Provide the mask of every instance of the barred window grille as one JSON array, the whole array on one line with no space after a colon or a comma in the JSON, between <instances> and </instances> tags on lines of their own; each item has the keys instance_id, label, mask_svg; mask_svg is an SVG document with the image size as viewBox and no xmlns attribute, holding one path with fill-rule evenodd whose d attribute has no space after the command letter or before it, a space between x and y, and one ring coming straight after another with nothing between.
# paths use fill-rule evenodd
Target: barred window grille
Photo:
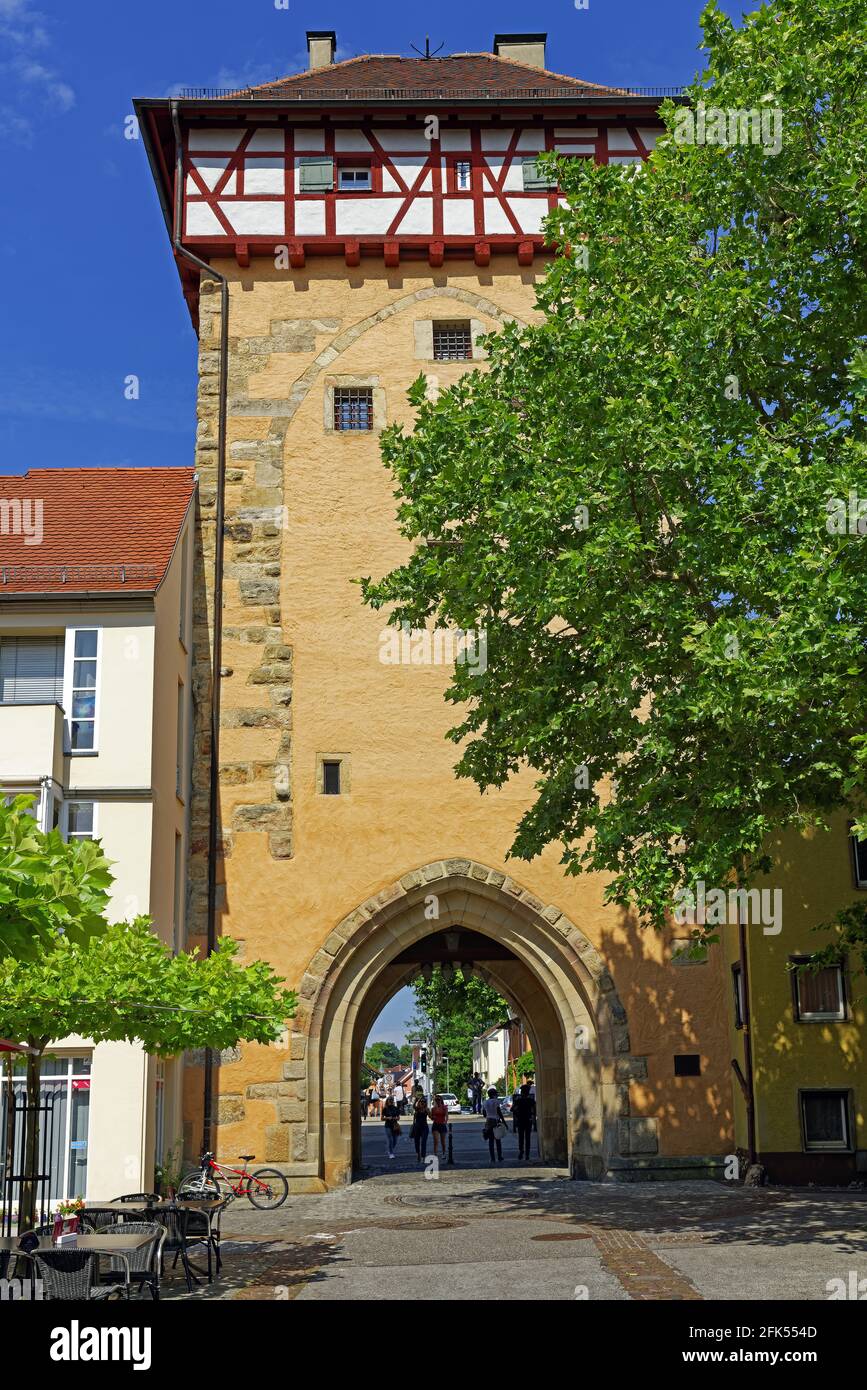
<instances>
[{"instance_id":1,"label":"barred window grille","mask_svg":"<svg viewBox=\"0 0 867 1390\"><path fill-rule=\"evenodd\" d=\"M361 430L373 430L373 393L371 388L343 387L334 389L334 428L338 431Z\"/></svg>"},{"instance_id":2,"label":"barred window grille","mask_svg":"<svg viewBox=\"0 0 867 1390\"><path fill-rule=\"evenodd\" d=\"M471 328L469 321L459 321L455 322L435 322L433 326L433 351L434 359L444 361L471 360L473 354Z\"/></svg>"}]
</instances>

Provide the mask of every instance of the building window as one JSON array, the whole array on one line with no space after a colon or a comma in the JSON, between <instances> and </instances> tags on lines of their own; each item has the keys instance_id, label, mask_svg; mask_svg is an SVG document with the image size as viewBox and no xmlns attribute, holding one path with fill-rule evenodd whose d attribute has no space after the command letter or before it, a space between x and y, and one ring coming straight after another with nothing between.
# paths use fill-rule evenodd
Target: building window
<instances>
[{"instance_id":1,"label":"building window","mask_svg":"<svg viewBox=\"0 0 867 1390\"><path fill-rule=\"evenodd\" d=\"M359 166L349 167L343 166L338 169L338 186L340 191L369 191L371 187L371 170L369 166Z\"/></svg>"},{"instance_id":2,"label":"building window","mask_svg":"<svg viewBox=\"0 0 867 1390\"><path fill-rule=\"evenodd\" d=\"M5 637L0 640L0 704L24 704L63 703L63 690L64 640L61 636L35 637Z\"/></svg>"},{"instance_id":3,"label":"building window","mask_svg":"<svg viewBox=\"0 0 867 1390\"><path fill-rule=\"evenodd\" d=\"M334 430L339 431L370 431L373 427L373 393L372 388L334 387Z\"/></svg>"},{"instance_id":4,"label":"building window","mask_svg":"<svg viewBox=\"0 0 867 1390\"><path fill-rule=\"evenodd\" d=\"M344 796L350 792L350 759L347 753L326 753L316 755L316 789L318 794L329 796Z\"/></svg>"},{"instance_id":5,"label":"building window","mask_svg":"<svg viewBox=\"0 0 867 1390\"><path fill-rule=\"evenodd\" d=\"M697 1054L683 1054L674 1056L674 1076L699 1076L701 1072L700 1056Z\"/></svg>"},{"instance_id":6,"label":"building window","mask_svg":"<svg viewBox=\"0 0 867 1390\"><path fill-rule=\"evenodd\" d=\"M334 168L332 159L325 157L301 157L299 163L299 188L301 193L326 192L332 192L334 184Z\"/></svg>"},{"instance_id":7,"label":"building window","mask_svg":"<svg viewBox=\"0 0 867 1390\"><path fill-rule=\"evenodd\" d=\"M183 949L184 939L184 884L183 835L176 832L175 839L173 901L173 946L176 953Z\"/></svg>"},{"instance_id":8,"label":"building window","mask_svg":"<svg viewBox=\"0 0 867 1390\"><path fill-rule=\"evenodd\" d=\"M470 161L462 161L455 162L455 183L456 191L469 191L471 188L471 165Z\"/></svg>"},{"instance_id":9,"label":"building window","mask_svg":"<svg viewBox=\"0 0 867 1390\"><path fill-rule=\"evenodd\" d=\"M844 975L842 965L832 965L816 971L793 969L793 978L796 1020L800 1022L846 1020L846 1001ZM806 964L810 957L791 957L792 963L798 966Z\"/></svg>"},{"instance_id":10,"label":"building window","mask_svg":"<svg viewBox=\"0 0 867 1390\"><path fill-rule=\"evenodd\" d=\"M535 158L522 160L523 186L525 191L548 191L555 190L557 185L555 180L542 173Z\"/></svg>"},{"instance_id":11,"label":"building window","mask_svg":"<svg viewBox=\"0 0 867 1390\"><path fill-rule=\"evenodd\" d=\"M94 751L96 747L95 729L96 719L96 697L98 654L98 629L80 629L73 632L73 660L69 709L70 725L70 748L74 751Z\"/></svg>"},{"instance_id":12,"label":"building window","mask_svg":"<svg viewBox=\"0 0 867 1390\"><path fill-rule=\"evenodd\" d=\"M42 1117L40 1145L50 1179L48 1200L52 1203L85 1194L87 1178L89 1107L92 1059L90 1055L44 1056L40 1063L40 1100L50 1106L49 1115ZM13 1085L16 1096L23 1097L26 1091L23 1061L14 1063ZM6 1134L7 1087L4 1083L0 1100L0 1133ZM16 1140L15 1171L21 1172L23 1163L23 1137L20 1126Z\"/></svg>"},{"instance_id":13,"label":"building window","mask_svg":"<svg viewBox=\"0 0 867 1390\"><path fill-rule=\"evenodd\" d=\"M445 361L472 360L473 354L472 334L470 321L433 321L433 356L435 360Z\"/></svg>"},{"instance_id":14,"label":"building window","mask_svg":"<svg viewBox=\"0 0 867 1390\"><path fill-rule=\"evenodd\" d=\"M867 888L867 840L860 840L853 835L851 837L855 883L858 888Z\"/></svg>"},{"instance_id":15,"label":"building window","mask_svg":"<svg viewBox=\"0 0 867 1390\"><path fill-rule=\"evenodd\" d=\"M804 1146L807 1151L847 1151L851 1149L850 1132L849 1091L818 1090L801 1092L801 1104Z\"/></svg>"},{"instance_id":16,"label":"building window","mask_svg":"<svg viewBox=\"0 0 867 1390\"><path fill-rule=\"evenodd\" d=\"M177 689L176 730L176 796L183 801L185 790L184 763L185 739L184 716L185 712L184 693L184 683L178 680Z\"/></svg>"},{"instance_id":17,"label":"building window","mask_svg":"<svg viewBox=\"0 0 867 1390\"><path fill-rule=\"evenodd\" d=\"M95 836L95 806L93 802L76 800L65 802L65 824L66 830L65 837L68 841L75 840L93 840Z\"/></svg>"},{"instance_id":18,"label":"building window","mask_svg":"<svg viewBox=\"0 0 867 1390\"><path fill-rule=\"evenodd\" d=\"M740 1029L744 1026L746 1014L743 973L742 966L738 963L731 966L734 1005L735 1027Z\"/></svg>"}]
</instances>

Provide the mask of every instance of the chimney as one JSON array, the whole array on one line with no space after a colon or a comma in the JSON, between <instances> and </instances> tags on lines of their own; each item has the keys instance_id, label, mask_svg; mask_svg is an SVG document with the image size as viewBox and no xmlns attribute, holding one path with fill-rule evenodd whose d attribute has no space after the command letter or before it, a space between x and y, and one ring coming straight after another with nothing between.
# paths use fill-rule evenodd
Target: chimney
<instances>
[{"instance_id":1,"label":"chimney","mask_svg":"<svg viewBox=\"0 0 867 1390\"><path fill-rule=\"evenodd\" d=\"M493 51L496 56L521 62L545 70L545 50L547 33L533 33L531 34L498 34L494 35Z\"/></svg>"},{"instance_id":2,"label":"chimney","mask_svg":"<svg viewBox=\"0 0 867 1390\"><path fill-rule=\"evenodd\" d=\"M307 40L309 59L309 69L313 70L333 64L335 59L336 43L336 31L307 31Z\"/></svg>"}]
</instances>

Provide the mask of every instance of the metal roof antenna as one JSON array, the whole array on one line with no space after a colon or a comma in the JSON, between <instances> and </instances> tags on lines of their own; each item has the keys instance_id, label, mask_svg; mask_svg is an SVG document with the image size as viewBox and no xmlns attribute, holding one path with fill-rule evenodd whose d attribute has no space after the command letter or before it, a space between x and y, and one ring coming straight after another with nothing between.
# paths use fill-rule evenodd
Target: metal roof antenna
<instances>
[{"instance_id":1,"label":"metal roof antenna","mask_svg":"<svg viewBox=\"0 0 867 1390\"><path fill-rule=\"evenodd\" d=\"M425 59L429 59L441 51L444 46L444 42L440 44L438 48L431 54L430 45L430 37L426 35L425 44L425 49L424 53L413 44L410 45L419 56Z\"/></svg>"}]
</instances>

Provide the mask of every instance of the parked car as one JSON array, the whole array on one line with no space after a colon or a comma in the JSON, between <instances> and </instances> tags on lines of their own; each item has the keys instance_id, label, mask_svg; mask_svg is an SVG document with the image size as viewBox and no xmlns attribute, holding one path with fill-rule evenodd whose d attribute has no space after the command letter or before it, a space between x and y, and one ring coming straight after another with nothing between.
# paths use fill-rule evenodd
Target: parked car
<instances>
[{"instance_id":1,"label":"parked car","mask_svg":"<svg viewBox=\"0 0 867 1390\"><path fill-rule=\"evenodd\" d=\"M512 1095L508 1096L498 1096L497 1099L504 1114L510 1114L512 1110Z\"/></svg>"},{"instance_id":2,"label":"parked car","mask_svg":"<svg viewBox=\"0 0 867 1390\"><path fill-rule=\"evenodd\" d=\"M441 1093L442 1098L449 1114L455 1113L460 1115L461 1111L461 1106L457 1096L453 1093Z\"/></svg>"}]
</instances>

